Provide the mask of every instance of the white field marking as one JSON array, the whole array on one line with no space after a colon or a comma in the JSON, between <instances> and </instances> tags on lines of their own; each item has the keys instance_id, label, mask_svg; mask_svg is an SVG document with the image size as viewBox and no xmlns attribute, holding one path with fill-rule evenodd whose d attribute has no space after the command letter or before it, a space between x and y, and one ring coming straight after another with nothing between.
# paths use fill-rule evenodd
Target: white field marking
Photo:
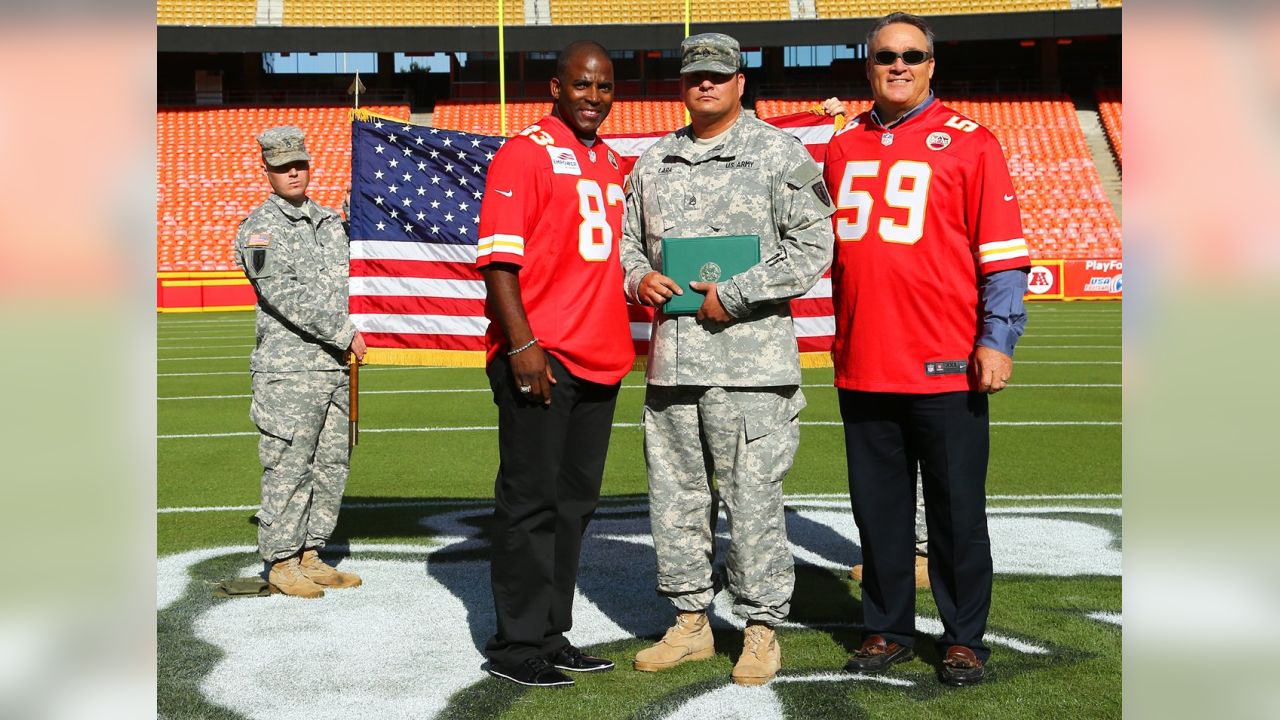
<instances>
[{"instance_id":1,"label":"white field marking","mask_svg":"<svg viewBox=\"0 0 1280 720\"><path fill-rule=\"evenodd\" d=\"M203 376L228 375L245 375L246 371L242 370L238 371L200 372L174 373L157 373L157 377L180 377Z\"/></svg>"},{"instance_id":2,"label":"white field marking","mask_svg":"<svg viewBox=\"0 0 1280 720\"><path fill-rule=\"evenodd\" d=\"M1122 626L1122 615L1118 613L1097 611L1086 613L1086 617L1101 622L1117 626Z\"/></svg>"},{"instance_id":3,"label":"white field marking","mask_svg":"<svg viewBox=\"0 0 1280 720\"><path fill-rule=\"evenodd\" d=\"M1117 307L1109 307L1106 305L1097 305L1073 306L1069 308L1060 308L1048 307L1041 305L1035 305L1032 312L1055 313L1069 313L1074 312L1082 314L1089 314L1095 312L1101 313L1114 312L1118 312L1122 309L1117 301Z\"/></svg>"},{"instance_id":4,"label":"white field marking","mask_svg":"<svg viewBox=\"0 0 1280 720\"><path fill-rule=\"evenodd\" d=\"M1077 345L1030 345L1020 344L1016 346L1018 350L1027 349L1102 349L1119 348L1124 347L1120 344Z\"/></svg>"},{"instance_id":5,"label":"white field marking","mask_svg":"<svg viewBox=\"0 0 1280 720\"><path fill-rule=\"evenodd\" d=\"M179 333L158 335L157 340L196 340L219 339L244 339L255 335L251 332L244 332L231 335L188 335ZM195 332L205 332L201 330L195 330Z\"/></svg>"},{"instance_id":6,"label":"white field marking","mask_svg":"<svg viewBox=\"0 0 1280 720\"><path fill-rule=\"evenodd\" d=\"M787 715L780 698L768 684L752 687L740 686L734 683L728 683L688 699L662 718L662 720L786 720Z\"/></svg>"},{"instance_id":7,"label":"white field marking","mask_svg":"<svg viewBox=\"0 0 1280 720\"><path fill-rule=\"evenodd\" d=\"M1110 329L1123 330L1123 325L1110 325L1090 324L1084 325L1062 324L1051 323L1045 324L1039 322L1027 331L1027 336L1033 336L1037 334L1040 329L1052 330L1073 329ZM1107 335L1114 335L1113 332Z\"/></svg>"},{"instance_id":8,"label":"white field marking","mask_svg":"<svg viewBox=\"0 0 1280 720\"><path fill-rule=\"evenodd\" d=\"M392 390L361 390L359 395L405 395L428 394L477 393L491 393L491 388L455 388L451 389L414 389ZM252 394L231 394L227 395L185 396L158 397L157 400L202 400L248 398L252 397Z\"/></svg>"},{"instance_id":9,"label":"white field marking","mask_svg":"<svg viewBox=\"0 0 1280 720\"><path fill-rule=\"evenodd\" d=\"M1023 388L1118 388L1123 386L1119 383L1088 383L1074 384L1070 383L1052 384L1024 384L1016 383L1009 385L1004 389Z\"/></svg>"},{"instance_id":10,"label":"white field marking","mask_svg":"<svg viewBox=\"0 0 1280 720\"><path fill-rule=\"evenodd\" d=\"M1050 426L1118 426L1123 424L1119 421L992 421L988 424L993 427ZM839 427L843 427L843 421L801 421L800 426ZM625 427L620 424L615 424L614 427Z\"/></svg>"},{"instance_id":11,"label":"white field marking","mask_svg":"<svg viewBox=\"0 0 1280 720\"><path fill-rule=\"evenodd\" d=\"M1094 337L1115 337L1116 333L1048 333L1030 332L1024 337L1035 339L1050 337L1057 338L1071 338Z\"/></svg>"},{"instance_id":12,"label":"white field marking","mask_svg":"<svg viewBox=\"0 0 1280 720\"><path fill-rule=\"evenodd\" d=\"M419 433L442 432L498 431L498 426L435 426L431 427L399 428L360 428L361 433ZM1052 426L1119 426L1123 424L1119 421L993 421L988 424L994 427ZM257 432L245 432L169 434L157 435L157 439L182 439L257 436ZM844 427L841 421L809 421L800 423L801 426L832 427ZM612 427L618 429L633 429L642 427L639 423L614 423Z\"/></svg>"},{"instance_id":13,"label":"white field marking","mask_svg":"<svg viewBox=\"0 0 1280 720\"><path fill-rule=\"evenodd\" d=\"M433 499L384 502L343 503L340 508L347 510L383 509L417 507L491 506L493 501L489 499L471 499L439 500ZM1023 495L1007 494L987 495L988 500L1028 501L1033 500L1122 500L1121 494L1029 494ZM788 507L811 504L815 501L841 501L845 507L848 503L848 493L828 493L824 494L785 494L784 498ZM157 508L157 514L257 510L259 505L239 505L235 506L198 506ZM624 514L647 511L647 505L632 504L624 505L610 505L606 496L594 514L598 516Z\"/></svg>"},{"instance_id":14,"label":"white field marking","mask_svg":"<svg viewBox=\"0 0 1280 720\"><path fill-rule=\"evenodd\" d=\"M179 349L199 349L224 348L236 348L255 347L255 344L210 344L191 346L166 346L158 345L157 350L163 351Z\"/></svg>"},{"instance_id":15,"label":"white field marking","mask_svg":"<svg viewBox=\"0 0 1280 720\"><path fill-rule=\"evenodd\" d=\"M1121 365L1123 361L1049 361L1027 360L1018 359L1014 362L1019 366L1026 365Z\"/></svg>"},{"instance_id":16,"label":"white field marking","mask_svg":"<svg viewBox=\"0 0 1280 720\"><path fill-rule=\"evenodd\" d=\"M424 366L362 366L361 373L384 371L409 370L478 370L481 368L467 368ZM229 375L247 375L249 371L211 371L209 372L158 373L157 377L183 377ZM247 355L242 359L248 359Z\"/></svg>"},{"instance_id":17,"label":"white field marking","mask_svg":"<svg viewBox=\"0 0 1280 720\"><path fill-rule=\"evenodd\" d=\"M406 395L429 394L475 393L491 393L491 388L444 388L440 389L361 390L361 395ZM1015 383L1006 387L1006 389L1022 388L1118 388L1123 386L1119 383L1107 384L1027 384ZM238 399L251 398L252 394L222 394L220 395L180 396L157 397L157 400L165 401L172 400L186 401L203 400ZM824 384L803 384L801 388L834 389L832 385ZM621 389L631 390L638 389L646 389L645 385L622 385Z\"/></svg>"},{"instance_id":18,"label":"white field marking","mask_svg":"<svg viewBox=\"0 0 1280 720\"><path fill-rule=\"evenodd\" d=\"M1074 513L1119 516L1124 515L1120 508L1063 506L1032 506L1014 507L987 507L987 515L1035 515L1070 514ZM847 497L843 499L809 501L796 503L795 507L830 509L848 509L849 503Z\"/></svg>"},{"instance_id":19,"label":"white field marking","mask_svg":"<svg viewBox=\"0 0 1280 720\"><path fill-rule=\"evenodd\" d=\"M774 678L773 683L830 682L873 682L892 686L905 687L914 686L914 682L906 679L886 676L867 675L848 673L817 673L805 675L781 675Z\"/></svg>"},{"instance_id":20,"label":"white field marking","mask_svg":"<svg viewBox=\"0 0 1280 720\"><path fill-rule=\"evenodd\" d=\"M157 323L157 327L164 327L176 325L207 325L230 324L251 324L255 322L255 317L251 315L243 318L221 319L193 320L162 320Z\"/></svg>"},{"instance_id":21,"label":"white field marking","mask_svg":"<svg viewBox=\"0 0 1280 720\"><path fill-rule=\"evenodd\" d=\"M249 358L248 354L231 356L210 356L188 357L164 358L158 358L158 361L192 361L215 360L228 360L233 359L245 361Z\"/></svg>"},{"instance_id":22,"label":"white field marking","mask_svg":"<svg viewBox=\"0 0 1280 720\"><path fill-rule=\"evenodd\" d=\"M988 632L982 637L988 644L1001 646L1016 650L1025 654L1046 655L1050 653L1048 649L1035 644L995 633ZM778 625L783 628L806 629L846 628L853 629L860 629L864 627L861 623L844 622L816 623L809 624L784 621ZM941 635L944 629L940 619L917 615L915 619L915 626L917 630L937 635Z\"/></svg>"}]
</instances>

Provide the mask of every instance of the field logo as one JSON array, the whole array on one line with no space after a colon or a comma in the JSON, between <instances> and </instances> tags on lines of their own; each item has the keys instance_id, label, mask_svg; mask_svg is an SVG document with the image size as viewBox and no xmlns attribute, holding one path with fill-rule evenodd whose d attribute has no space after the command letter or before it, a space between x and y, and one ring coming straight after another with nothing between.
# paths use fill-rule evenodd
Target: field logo
<instances>
[{"instance_id":1,"label":"field logo","mask_svg":"<svg viewBox=\"0 0 1280 720\"><path fill-rule=\"evenodd\" d=\"M433 544L357 544L336 550L340 567L363 576L363 587L328 592L319 600L284 598L210 600L208 579L256 573L262 568L252 546L209 548L162 557L157 562L157 606L162 616L162 645L172 654L191 650L209 657L199 681L191 684L192 702L227 709L245 718L399 717L430 718L442 716L479 720L501 714L518 696L485 675L483 648L494 627L484 528L492 510L484 503L454 503L426 509L420 522ZM670 604L654 592L655 562L646 503L604 503L596 513L583 546L571 641L584 648L610 643L627 643L628 651L613 654L618 663L667 629L672 613ZM1120 577L1120 509L1085 505L989 507L989 527L995 574L1007 576L1072 577ZM772 684L745 692L728 681L678 688L646 708L617 707L613 717L694 718L750 717L769 720L803 717L785 709L780 698L792 687L802 683L825 702L847 709L849 682L874 682L831 667L804 668L786 665ZM823 584L842 577L862 558L847 498L833 495L787 498L787 531L798 575ZM1000 654L1003 674L1072 660L1053 645L1000 626L997 620L984 639ZM783 632L857 632L853 597L817 609L797 610L780 627ZM884 688L924 701L939 690L930 670L922 666L894 676ZM707 612L717 629L740 633L745 623L732 612L732 599L722 590ZM718 558L727 552L729 518L720 515L716 537ZM921 614L915 624L921 633L941 634L940 620ZM1106 608L1081 608L1080 617L1115 626L1120 620L1094 619L1093 615L1115 615Z\"/></svg>"},{"instance_id":2,"label":"field logo","mask_svg":"<svg viewBox=\"0 0 1280 720\"><path fill-rule=\"evenodd\" d=\"M1047 292L1054 286L1054 276L1052 271L1049 267L1041 265L1036 265L1031 268L1028 278L1028 292L1039 295Z\"/></svg>"}]
</instances>

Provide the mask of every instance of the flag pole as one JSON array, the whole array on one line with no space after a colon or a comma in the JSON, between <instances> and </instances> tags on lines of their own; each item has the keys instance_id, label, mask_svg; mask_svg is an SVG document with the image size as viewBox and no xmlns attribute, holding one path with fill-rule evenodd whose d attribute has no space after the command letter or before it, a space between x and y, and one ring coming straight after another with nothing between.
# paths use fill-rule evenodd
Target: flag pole
<instances>
[{"instance_id":1,"label":"flag pole","mask_svg":"<svg viewBox=\"0 0 1280 720\"><path fill-rule=\"evenodd\" d=\"M500 134L506 137L507 129L506 97L505 90L505 61L504 0L498 0L498 30L499 64L500 114Z\"/></svg>"},{"instance_id":2,"label":"flag pole","mask_svg":"<svg viewBox=\"0 0 1280 720\"><path fill-rule=\"evenodd\" d=\"M691 0L684 0L684 38L688 38L690 34L691 4ZM685 125L691 124L691 116L686 106L683 113Z\"/></svg>"}]
</instances>

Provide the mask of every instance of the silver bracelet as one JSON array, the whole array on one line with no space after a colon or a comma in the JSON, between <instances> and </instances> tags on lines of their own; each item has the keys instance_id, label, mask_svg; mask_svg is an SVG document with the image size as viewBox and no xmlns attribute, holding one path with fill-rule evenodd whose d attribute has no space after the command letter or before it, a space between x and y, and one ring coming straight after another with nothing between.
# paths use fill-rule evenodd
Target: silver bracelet
<instances>
[{"instance_id":1,"label":"silver bracelet","mask_svg":"<svg viewBox=\"0 0 1280 720\"><path fill-rule=\"evenodd\" d=\"M518 348L507 351L507 356L513 356L530 348L537 344L538 339L535 337L527 343Z\"/></svg>"}]
</instances>

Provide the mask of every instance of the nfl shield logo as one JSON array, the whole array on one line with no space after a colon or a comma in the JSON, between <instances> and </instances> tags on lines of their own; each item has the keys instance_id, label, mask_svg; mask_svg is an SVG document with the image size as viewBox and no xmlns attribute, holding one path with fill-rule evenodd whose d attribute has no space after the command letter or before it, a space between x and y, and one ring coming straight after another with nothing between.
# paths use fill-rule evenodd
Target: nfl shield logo
<instances>
[{"instance_id":1,"label":"nfl shield logo","mask_svg":"<svg viewBox=\"0 0 1280 720\"><path fill-rule=\"evenodd\" d=\"M889 146L893 143L894 139L894 134L886 132L882 136L881 141L883 146Z\"/></svg>"}]
</instances>

